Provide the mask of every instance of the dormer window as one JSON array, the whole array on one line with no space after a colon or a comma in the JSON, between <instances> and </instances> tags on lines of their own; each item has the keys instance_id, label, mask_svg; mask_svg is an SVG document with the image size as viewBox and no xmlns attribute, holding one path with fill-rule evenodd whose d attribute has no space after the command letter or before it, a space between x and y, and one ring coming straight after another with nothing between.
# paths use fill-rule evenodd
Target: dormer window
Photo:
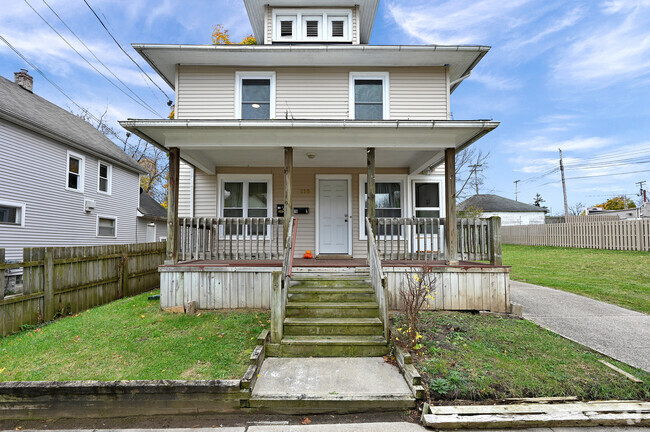
<instances>
[{"instance_id":1,"label":"dormer window","mask_svg":"<svg viewBox=\"0 0 650 432\"><path fill-rule=\"evenodd\" d=\"M273 9L273 20L274 26L273 33L275 42L352 42L352 32L350 27L352 22L352 10L326 9L322 10L308 9Z\"/></svg>"}]
</instances>

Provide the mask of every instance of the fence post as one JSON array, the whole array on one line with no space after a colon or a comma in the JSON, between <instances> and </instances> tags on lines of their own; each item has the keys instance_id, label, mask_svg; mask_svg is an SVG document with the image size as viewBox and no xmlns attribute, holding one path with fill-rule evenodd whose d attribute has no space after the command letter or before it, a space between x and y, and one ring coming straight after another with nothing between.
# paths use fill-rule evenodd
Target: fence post
<instances>
[{"instance_id":1,"label":"fence post","mask_svg":"<svg viewBox=\"0 0 650 432\"><path fill-rule=\"evenodd\" d=\"M490 231L491 234L489 239L490 249L490 265L502 265L502 252L501 229L501 218L497 216L489 217Z\"/></svg>"},{"instance_id":2,"label":"fence post","mask_svg":"<svg viewBox=\"0 0 650 432\"><path fill-rule=\"evenodd\" d=\"M129 272L128 267L128 259L129 261L128 252L128 246L124 245L122 248L122 257L120 261L119 286L119 298L121 298L128 294L128 276Z\"/></svg>"},{"instance_id":3,"label":"fence post","mask_svg":"<svg viewBox=\"0 0 650 432\"><path fill-rule=\"evenodd\" d=\"M6 270L3 268L4 269L0 269L0 300L4 300L5 290L5 274ZM1 248L0 249L0 266L4 264L5 264L5 249Z\"/></svg>"},{"instance_id":4,"label":"fence post","mask_svg":"<svg viewBox=\"0 0 650 432\"><path fill-rule=\"evenodd\" d=\"M46 248L44 252L43 263L43 284L44 291L43 306L43 320L48 321L53 320L55 307L54 302L54 256L52 248Z\"/></svg>"},{"instance_id":5,"label":"fence post","mask_svg":"<svg viewBox=\"0 0 650 432\"><path fill-rule=\"evenodd\" d=\"M271 339L272 343L280 343L283 336L283 314L282 312L283 304L281 280L281 272L272 272L271 303Z\"/></svg>"}]
</instances>

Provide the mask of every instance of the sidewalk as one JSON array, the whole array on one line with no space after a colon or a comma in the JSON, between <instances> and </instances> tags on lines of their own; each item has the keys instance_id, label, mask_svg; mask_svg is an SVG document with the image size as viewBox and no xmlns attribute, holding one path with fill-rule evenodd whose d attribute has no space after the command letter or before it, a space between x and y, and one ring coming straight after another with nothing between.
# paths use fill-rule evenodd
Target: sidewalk
<instances>
[{"instance_id":1,"label":"sidewalk","mask_svg":"<svg viewBox=\"0 0 650 432\"><path fill-rule=\"evenodd\" d=\"M511 280L511 300L523 306L523 314L525 318L567 338L615 359L644 370L650 373L650 315L628 310L617 306L559 290Z\"/></svg>"}]
</instances>

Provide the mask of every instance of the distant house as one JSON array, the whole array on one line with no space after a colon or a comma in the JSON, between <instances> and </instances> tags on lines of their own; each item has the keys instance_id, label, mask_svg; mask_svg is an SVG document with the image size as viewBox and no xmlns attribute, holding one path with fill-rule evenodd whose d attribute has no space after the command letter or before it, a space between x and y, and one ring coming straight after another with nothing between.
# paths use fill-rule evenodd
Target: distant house
<instances>
[{"instance_id":1,"label":"distant house","mask_svg":"<svg viewBox=\"0 0 650 432\"><path fill-rule=\"evenodd\" d=\"M140 188L140 201L137 214L137 224L136 231L137 243L150 242L154 242L166 240L167 234L167 210Z\"/></svg>"},{"instance_id":2,"label":"distant house","mask_svg":"<svg viewBox=\"0 0 650 432\"><path fill-rule=\"evenodd\" d=\"M26 70L15 73L15 83L0 77L0 248L4 248L8 260L22 260L22 247L98 245L136 242L136 213L139 207L139 175L145 172L133 159L91 125L64 109L32 93L33 80Z\"/></svg>"},{"instance_id":3,"label":"distant house","mask_svg":"<svg viewBox=\"0 0 650 432\"><path fill-rule=\"evenodd\" d=\"M480 217L485 218L493 216L500 216L502 226L513 225L520 225L545 224L545 215L549 210L544 207L539 207L491 194L479 194L471 197L459 204L458 209L460 211L466 210L471 207L482 210Z\"/></svg>"},{"instance_id":4,"label":"distant house","mask_svg":"<svg viewBox=\"0 0 650 432\"><path fill-rule=\"evenodd\" d=\"M586 209L586 216L608 216L617 217L622 220L626 220L641 219L650 218L650 203L645 203L640 207L630 209L610 210L606 210L600 207L591 207Z\"/></svg>"}]
</instances>

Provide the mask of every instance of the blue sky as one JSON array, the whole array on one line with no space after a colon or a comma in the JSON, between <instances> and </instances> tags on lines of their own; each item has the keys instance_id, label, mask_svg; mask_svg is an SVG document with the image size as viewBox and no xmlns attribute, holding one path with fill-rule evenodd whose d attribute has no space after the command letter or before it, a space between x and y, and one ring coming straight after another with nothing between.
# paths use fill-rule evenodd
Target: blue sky
<instances>
[{"instance_id":1,"label":"blue sky","mask_svg":"<svg viewBox=\"0 0 650 432\"><path fill-rule=\"evenodd\" d=\"M559 0L381 0L371 44L480 44L494 47L472 74L452 95L452 111L455 119L495 119L502 125L475 145L491 153L483 191L514 198L514 181L519 179L519 201L531 202L536 193L540 193L554 214L562 212L562 192L559 173L553 171L558 165L558 147L562 147L567 166L568 204L579 202L592 206L614 195L626 193L636 200L637 181L650 179L650 0L605 0L581 1ZM209 44L212 25L222 23L237 40L252 32L241 0L155 0L87 0L107 23L116 38L171 97L172 93L129 46L132 42ZM107 109L111 121L128 118L150 118L155 116L103 79L41 20L24 0L4 1L0 22L0 33L78 103L98 115ZM167 115L166 97L147 80L113 42L82 0L45 0L107 66L156 111ZM13 72L27 67L34 76L36 93L66 108L73 104L0 41L0 75L13 80ZM63 25L42 0L26 0L98 69L115 81Z\"/></svg>"}]
</instances>

